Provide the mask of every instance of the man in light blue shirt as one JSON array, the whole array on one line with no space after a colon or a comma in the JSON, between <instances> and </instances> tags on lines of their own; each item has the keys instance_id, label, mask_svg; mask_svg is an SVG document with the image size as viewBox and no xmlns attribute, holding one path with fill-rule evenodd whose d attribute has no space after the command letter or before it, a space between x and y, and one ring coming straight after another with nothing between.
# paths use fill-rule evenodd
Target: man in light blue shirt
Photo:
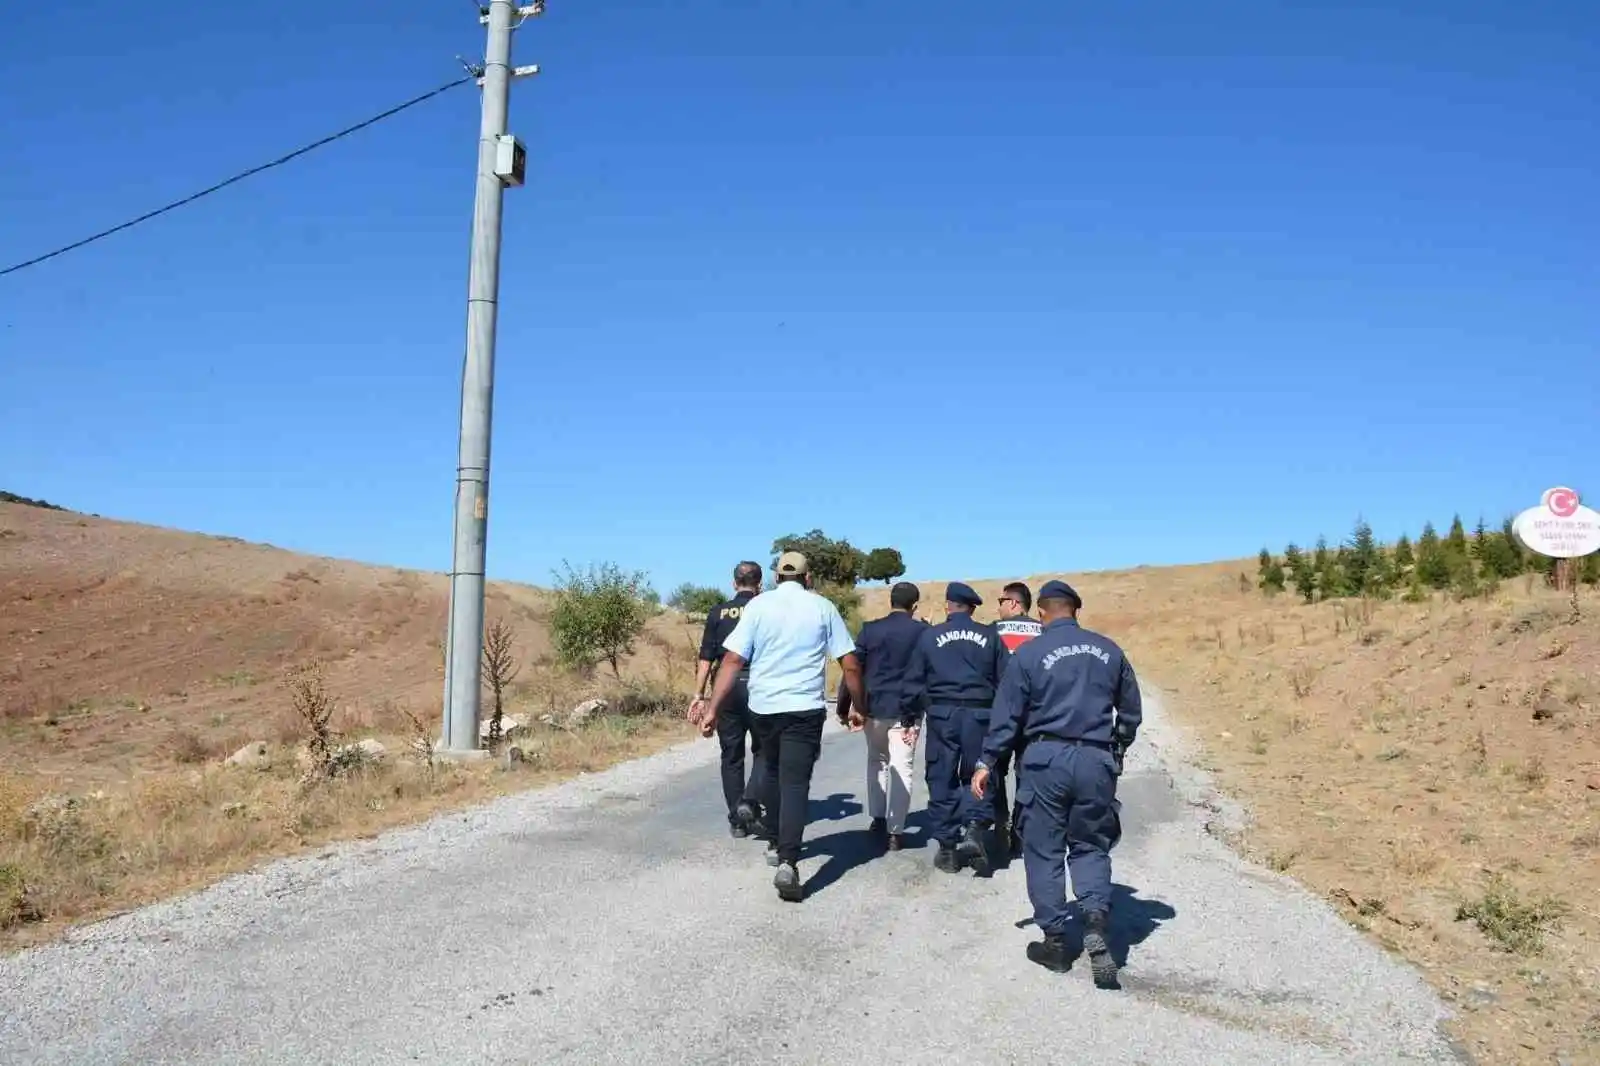
<instances>
[{"instance_id":1,"label":"man in light blue shirt","mask_svg":"<svg viewBox=\"0 0 1600 1066\"><path fill-rule=\"evenodd\" d=\"M705 737L715 733L717 718L742 667L748 663L747 689L752 730L758 735L767 793L763 800L770 839L769 862L777 866L774 884L781 899L797 902L804 897L797 867L807 815L812 772L820 751L825 714L825 672L828 659L839 661L852 704L864 713L867 708L854 642L836 606L812 590L807 559L799 552L785 552L775 565L776 588L751 600L724 645L726 653L701 730Z\"/></svg>"}]
</instances>

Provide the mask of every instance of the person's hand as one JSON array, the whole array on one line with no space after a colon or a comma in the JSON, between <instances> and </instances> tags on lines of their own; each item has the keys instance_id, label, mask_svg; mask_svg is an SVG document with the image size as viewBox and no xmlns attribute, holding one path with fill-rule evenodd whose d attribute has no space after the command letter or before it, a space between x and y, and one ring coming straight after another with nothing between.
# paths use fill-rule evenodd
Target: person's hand
<instances>
[{"instance_id":1,"label":"person's hand","mask_svg":"<svg viewBox=\"0 0 1600 1066\"><path fill-rule=\"evenodd\" d=\"M985 767L980 767L975 771L971 781L971 791L974 797L978 799L984 798L987 783L989 776L989 770Z\"/></svg>"},{"instance_id":2,"label":"person's hand","mask_svg":"<svg viewBox=\"0 0 1600 1066\"><path fill-rule=\"evenodd\" d=\"M699 723L700 729L700 733L703 738L709 738L714 734L717 724L717 715L710 713L710 707L707 707Z\"/></svg>"},{"instance_id":3,"label":"person's hand","mask_svg":"<svg viewBox=\"0 0 1600 1066\"><path fill-rule=\"evenodd\" d=\"M847 724L851 732L860 731L863 727L864 723L864 719L862 715L859 711L852 708L849 713Z\"/></svg>"},{"instance_id":4,"label":"person's hand","mask_svg":"<svg viewBox=\"0 0 1600 1066\"><path fill-rule=\"evenodd\" d=\"M700 725L706 709L707 701L704 696L697 696L691 699L686 715L687 720L692 724Z\"/></svg>"},{"instance_id":5,"label":"person's hand","mask_svg":"<svg viewBox=\"0 0 1600 1066\"><path fill-rule=\"evenodd\" d=\"M919 727L915 725L911 725L902 727L902 734L904 742L907 747L915 749L919 736Z\"/></svg>"}]
</instances>

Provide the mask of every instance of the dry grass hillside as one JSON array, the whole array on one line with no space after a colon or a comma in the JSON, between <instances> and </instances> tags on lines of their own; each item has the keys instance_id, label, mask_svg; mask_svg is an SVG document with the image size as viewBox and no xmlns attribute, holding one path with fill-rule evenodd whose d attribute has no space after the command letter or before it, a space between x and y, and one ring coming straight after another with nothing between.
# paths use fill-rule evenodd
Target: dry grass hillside
<instances>
[{"instance_id":1,"label":"dry grass hillside","mask_svg":"<svg viewBox=\"0 0 1600 1066\"><path fill-rule=\"evenodd\" d=\"M1028 578L1035 591L1046 577L1066 576L1086 599L1082 621L1122 642L1143 676L1171 694L1170 711L1196 742L1218 783L1251 811L1251 826L1229 843L1320 893L1376 941L1416 962L1459 1012L1455 1028L1464 1045L1486 1063L1600 1063L1600 684L1600 597L1585 589L1580 620L1573 621L1569 597L1517 577L1484 599L1299 604L1292 593L1269 599L1254 587L1254 559L1230 563ZM922 583L924 617L942 618L943 583ZM978 581L986 618L1004 581ZM881 586L865 596L866 618L887 609Z\"/></svg>"},{"instance_id":2,"label":"dry grass hillside","mask_svg":"<svg viewBox=\"0 0 1600 1066\"><path fill-rule=\"evenodd\" d=\"M520 764L429 767L411 745L423 731L437 736L448 590L444 576L310 557L236 540L173 531L13 503L0 503L0 947L32 942L76 919L92 917L208 880L268 856L422 817L439 808L606 765L689 735L676 714L692 681L694 631L669 613L654 620L623 667L623 684L607 680L608 668L586 681L550 665L545 595L533 588L495 583L488 594L488 614L515 627L514 653L521 665L506 710L533 724ZM375 739L387 749L379 764L315 788L301 785L305 723L295 711L287 682L309 666L321 672L301 694L324 702L339 743ZM601 715L581 728L564 728L565 715L579 701L598 694L626 713ZM258 740L267 746L249 769L224 766L227 756Z\"/></svg>"}]
</instances>

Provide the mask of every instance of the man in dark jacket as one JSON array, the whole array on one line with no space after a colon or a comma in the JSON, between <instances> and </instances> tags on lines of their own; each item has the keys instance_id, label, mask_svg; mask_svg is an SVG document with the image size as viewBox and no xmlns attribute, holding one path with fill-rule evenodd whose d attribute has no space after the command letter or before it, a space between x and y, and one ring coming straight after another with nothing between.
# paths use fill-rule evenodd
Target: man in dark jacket
<instances>
[{"instance_id":1,"label":"man in dark jacket","mask_svg":"<svg viewBox=\"0 0 1600 1066\"><path fill-rule=\"evenodd\" d=\"M920 597L917 585L901 581L891 589L889 614L865 623L856 639L856 653L861 666L867 707L853 708L847 688L841 681L836 712L843 722L865 731L868 757L867 794L872 833L885 838L889 851L900 850L911 799L914 755L918 734L917 717L905 704L904 675L917 641L928 626L913 616Z\"/></svg>"},{"instance_id":2,"label":"man in dark jacket","mask_svg":"<svg viewBox=\"0 0 1600 1066\"><path fill-rule=\"evenodd\" d=\"M1010 655L993 625L976 621L971 613L983 601L969 585L952 581L946 591L947 621L923 629L906 674L905 690L915 695L918 710L926 709L927 725L926 775L929 792L928 810L932 833L940 846L934 860L936 869L953 873L970 864L981 877L991 870L987 833L995 824L993 799L979 800L967 791L990 723L990 708Z\"/></svg>"},{"instance_id":3,"label":"man in dark jacket","mask_svg":"<svg viewBox=\"0 0 1600 1066\"><path fill-rule=\"evenodd\" d=\"M764 788L763 765L748 709L748 668L743 668L716 723L721 752L721 777L731 836L738 838L762 835L759 801ZM760 592L763 571L758 563L745 561L738 564L733 574L735 597L719 604L707 614L697 665L696 695L689 708L689 718L695 721L705 706L725 652L724 643L736 626L746 605ZM746 737L748 733L752 766L747 783L745 776Z\"/></svg>"}]
</instances>

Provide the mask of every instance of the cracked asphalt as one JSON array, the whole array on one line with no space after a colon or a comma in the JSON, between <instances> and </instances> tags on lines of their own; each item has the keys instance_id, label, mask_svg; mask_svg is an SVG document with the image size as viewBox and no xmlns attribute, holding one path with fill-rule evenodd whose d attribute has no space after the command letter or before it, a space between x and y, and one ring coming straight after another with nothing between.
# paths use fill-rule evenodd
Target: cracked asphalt
<instances>
[{"instance_id":1,"label":"cracked asphalt","mask_svg":"<svg viewBox=\"0 0 1600 1066\"><path fill-rule=\"evenodd\" d=\"M0 1062L11 1064L487 1064L940 1063L1240 1064L1464 1063L1439 1029L1447 1010L1420 978L1349 928L1329 907L1282 877L1244 863L1204 831L1204 821L1227 813L1187 765L1156 693L1147 691L1147 722L1121 781L1126 836L1115 854L1114 946L1125 961L1121 991L1095 990L1082 957L1065 976L1038 969L1022 953L1035 932L1019 863L986 879L936 873L920 838L899 854L875 853L866 831L863 739L831 726L812 788L813 818L801 867L809 897L797 906L777 900L760 843L729 838L721 810L714 740L695 742L635 763L311 857L278 862L196 894L91 926L54 945L0 961Z\"/></svg>"}]
</instances>

